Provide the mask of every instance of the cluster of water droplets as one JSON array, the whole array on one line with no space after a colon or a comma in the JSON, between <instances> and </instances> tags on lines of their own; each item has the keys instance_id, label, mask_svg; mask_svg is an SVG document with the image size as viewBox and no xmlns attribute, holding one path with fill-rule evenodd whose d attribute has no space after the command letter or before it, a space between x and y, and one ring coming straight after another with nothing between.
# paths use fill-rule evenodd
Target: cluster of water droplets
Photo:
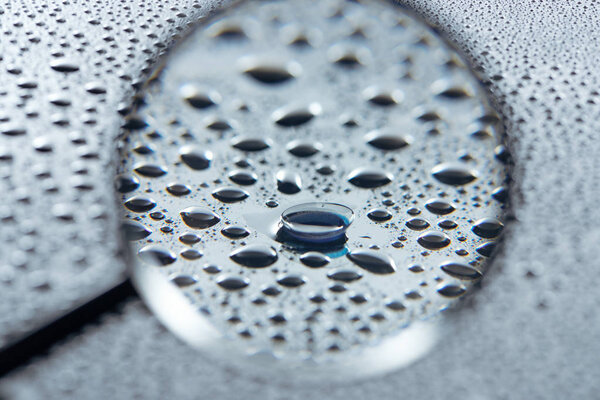
<instances>
[{"instance_id":1,"label":"cluster of water droplets","mask_svg":"<svg viewBox=\"0 0 600 400\"><path fill-rule=\"evenodd\" d=\"M122 160L115 183L128 215L123 228L142 262L159 270L183 291L191 303L228 337L244 338L253 347L282 355L319 358L379 340L418 319L426 319L451 305L481 278L503 227L501 218L506 198L506 150L500 143L502 125L474 77L457 54L427 26L395 6L380 1L352 2L310 2L299 8L289 2L244 3L203 25L168 58L158 78L150 82L123 129Z\"/></svg>"},{"instance_id":2,"label":"cluster of water droplets","mask_svg":"<svg viewBox=\"0 0 600 400\"><path fill-rule=\"evenodd\" d=\"M125 264L121 258L122 248L117 232L120 220L111 190L115 158L114 143L119 130L122 114L127 113L133 95L147 79L157 60L185 31L189 25L211 10L205 1L193 0L175 5L160 1L116 1L14 0L0 5L0 145L0 248L0 284L2 288L0 307L0 349L125 280Z\"/></svg>"}]
</instances>

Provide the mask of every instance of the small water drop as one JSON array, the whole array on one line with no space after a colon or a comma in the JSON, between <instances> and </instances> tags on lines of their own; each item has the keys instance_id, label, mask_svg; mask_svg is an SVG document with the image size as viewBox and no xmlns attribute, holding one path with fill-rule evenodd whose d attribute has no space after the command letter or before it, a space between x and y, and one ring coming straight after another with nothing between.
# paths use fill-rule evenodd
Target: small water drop
<instances>
[{"instance_id":1,"label":"small water drop","mask_svg":"<svg viewBox=\"0 0 600 400\"><path fill-rule=\"evenodd\" d=\"M70 73L75 72L79 70L79 66L72 60L64 58L58 58L50 62L50 67L54 70L60 72L66 73Z\"/></svg>"},{"instance_id":2,"label":"small water drop","mask_svg":"<svg viewBox=\"0 0 600 400\"><path fill-rule=\"evenodd\" d=\"M396 268L394 261L388 256L374 250L368 249L359 249L348 253L347 257L359 267L376 274L390 274L395 272Z\"/></svg>"},{"instance_id":3,"label":"small water drop","mask_svg":"<svg viewBox=\"0 0 600 400\"><path fill-rule=\"evenodd\" d=\"M485 257L490 257L495 249L496 247L496 243L494 242L487 242L476 248L476 251L480 254Z\"/></svg>"},{"instance_id":4,"label":"small water drop","mask_svg":"<svg viewBox=\"0 0 600 400\"><path fill-rule=\"evenodd\" d=\"M430 226L429 222L421 218L411 218L413 219L409 219L406 223L406 226L411 229L414 230L418 231L426 229Z\"/></svg>"},{"instance_id":5,"label":"small water drop","mask_svg":"<svg viewBox=\"0 0 600 400\"><path fill-rule=\"evenodd\" d=\"M371 168L357 168L351 172L348 176L348 181L355 186L362 188L375 188L383 186L390 183L393 179L393 175L385 171L377 169Z\"/></svg>"},{"instance_id":6,"label":"small water drop","mask_svg":"<svg viewBox=\"0 0 600 400\"><path fill-rule=\"evenodd\" d=\"M375 87L369 87L363 93L368 102L376 106L383 107L388 107L393 106L397 104L402 100L403 96L402 92L397 90L393 91L388 91Z\"/></svg>"},{"instance_id":7,"label":"small water drop","mask_svg":"<svg viewBox=\"0 0 600 400\"><path fill-rule=\"evenodd\" d=\"M449 99L456 100L467 98L472 96L466 88L458 87L450 87L440 91L437 95L437 96Z\"/></svg>"},{"instance_id":8,"label":"small water drop","mask_svg":"<svg viewBox=\"0 0 600 400\"><path fill-rule=\"evenodd\" d=\"M437 292L443 296L448 297L458 297L462 295L466 292L466 290L465 286L458 284L446 284L437 289Z\"/></svg>"},{"instance_id":9,"label":"small water drop","mask_svg":"<svg viewBox=\"0 0 600 400\"><path fill-rule=\"evenodd\" d=\"M146 212L152 209L156 206L156 202L150 198L139 196L131 197L124 202L124 206L131 211L135 212L140 213Z\"/></svg>"},{"instance_id":10,"label":"small water drop","mask_svg":"<svg viewBox=\"0 0 600 400\"><path fill-rule=\"evenodd\" d=\"M225 203L233 203L242 201L249 197L249 194L245 191L241 189L234 187L224 187L216 189L212 192L212 196L218 200Z\"/></svg>"},{"instance_id":11,"label":"small water drop","mask_svg":"<svg viewBox=\"0 0 600 400\"><path fill-rule=\"evenodd\" d=\"M420 245L428 249L433 250L437 250L445 247L449 245L451 241L449 237L441 232L433 231L429 231L420 235L417 240Z\"/></svg>"},{"instance_id":12,"label":"small water drop","mask_svg":"<svg viewBox=\"0 0 600 400\"><path fill-rule=\"evenodd\" d=\"M177 183L171 183L166 187L167 192L174 196L180 197L181 196L187 195L191 193L191 189L186 185Z\"/></svg>"},{"instance_id":13,"label":"small water drop","mask_svg":"<svg viewBox=\"0 0 600 400\"><path fill-rule=\"evenodd\" d=\"M305 265L311 268L320 268L325 266L331 262L330 258L323 254L319 252L313 251L303 253L299 260Z\"/></svg>"},{"instance_id":14,"label":"small water drop","mask_svg":"<svg viewBox=\"0 0 600 400\"><path fill-rule=\"evenodd\" d=\"M264 150L270 147L270 143L269 140L262 138L254 138L242 136L243 137L238 137L233 139L231 145L235 148L243 151L250 152L256 152Z\"/></svg>"},{"instance_id":15,"label":"small water drop","mask_svg":"<svg viewBox=\"0 0 600 400\"><path fill-rule=\"evenodd\" d=\"M458 227L458 224L452 220L448 219L441 220L443 221L438 222L438 226L446 230L450 230L454 229Z\"/></svg>"},{"instance_id":16,"label":"small water drop","mask_svg":"<svg viewBox=\"0 0 600 400\"><path fill-rule=\"evenodd\" d=\"M190 286L196 283L197 279L192 276L188 275L177 275L171 279L171 283L172 282L176 285L181 288Z\"/></svg>"},{"instance_id":17,"label":"small water drop","mask_svg":"<svg viewBox=\"0 0 600 400\"><path fill-rule=\"evenodd\" d=\"M182 251L181 250L180 254L184 259L191 260L195 260L199 259L203 256L203 252L199 250L195 249L186 249Z\"/></svg>"},{"instance_id":18,"label":"small water drop","mask_svg":"<svg viewBox=\"0 0 600 400\"><path fill-rule=\"evenodd\" d=\"M366 143L367 143L373 147L382 150L390 151L402 149L410 144L410 140L406 137L396 134L385 131L384 132L376 130L369 133L364 137Z\"/></svg>"},{"instance_id":19,"label":"small water drop","mask_svg":"<svg viewBox=\"0 0 600 400\"><path fill-rule=\"evenodd\" d=\"M258 60L246 59L241 63L245 65L244 73L248 76L263 84L280 84L295 78L300 74L302 69L298 63L294 62L283 63L271 62L262 62Z\"/></svg>"},{"instance_id":20,"label":"small water drop","mask_svg":"<svg viewBox=\"0 0 600 400\"><path fill-rule=\"evenodd\" d=\"M377 222L382 222L390 220L392 218L392 214L388 211L386 209L378 208L379 209L374 209L370 211L367 215L370 220Z\"/></svg>"},{"instance_id":21,"label":"small water drop","mask_svg":"<svg viewBox=\"0 0 600 400\"><path fill-rule=\"evenodd\" d=\"M285 127L293 127L305 124L321 113L321 106L317 103L312 103L306 107L297 107L299 108L286 107L276 110L273 114L273 120L279 125Z\"/></svg>"},{"instance_id":22,"label":"small water drop","mask_svg":"<svg viewBox=\"0 0 600 400\"><path fill-rule=\"evenodd\" d=\"M305 284L307 279L300 275L287 275L278 279L276 282L282 286L289 288L295 288Z\"/></svg>"},{"instance_id":23,"label":"small water drop","mask_svg":"<svg viewBox=\"0 0 600 400\"><path fill-rule=\"evenodd\" d=\"M179 240L183 243L188 245L192 245L197 243L201 241L200 237L194 233L188 232L179 236Z\"/></svg>"},{"instance_id":24,"label":"small water drop","mask_svg":"<svg viewBox=\"0 0 600 400\"><path fill-rule=\"evenodd\" d=\"M247 35L243 28L239 24L226 20L217 22L209 28L209 32L212 37L217 39L231 41L239 41L247 39Z\"/></svg>"},{"instance_id":25,"label":"small water drop","mask_svg":"<svg viewBox=\"0 0 600 400\"><path fill-rule=\"evenodd\" d=\"M188 84L181 87L180 92L182 97L188 104L197 109L205 109L217 105L221 100L221 96L217 92L213 91L203 92L195 86L190 84Z\"/></svg>"},{"instance_id":26,"label":"small water drop","mask_svg":"<svg viewBox=\"0 0 600 400\"><path fill-rule=\"evenodd\" d=\"M217 279L217 284L221 287L227 290L234 291L243 289L248 286L250 282L247 278L234 276L222 276Z\"/></svg>"},{"instance_id":27,"label":"small water drop","mask_svg":"<svg viewBox=\"0 0 600 400\"><path fill-rule=\"evenodd\" d=\"M460 262L449 261L440 265L440 268L449 275L456 278L464 280L475 280L481 278L482 274L478 270L471 266Z\"/></svg>"},{"instance_id":28,"label":"small water drop","mask_svg":"<svg viewBox=\"0 0 600 400\"><path fill-rule=\"evenodd\" d=\"M152 233L150 229L139 222L128 220L122 222L121 227L122 230L126 239L130 241L134 241L144 239Z\"/></svg>"},{"instance_id":29,"label":"small water drop","mask_svg":"<svg viewBox=\"0 0 600 400\"><path fill-rule=\"evenodd\" d=\"M276 262L278 258L277 253L273 247L262 244L252 244L236 249L230 254L230 258L237 263L252 268L264 268Z\"/></svg>"},{"instance_id":30,"label":"small water drop","mask_svg":"<svg viewBox=\"0 0 600 400\"><path fill-rule=\"evenodd\" d=\"M340 269L329 272L327 275L328 278L337 281L345 282L347 283L351 282L356 281L362 278L362 274L355 271L344 269Z\"/></svg>"},{"instance_id":31,"label":"small water drop","mask_svg":"<svg viewBox=\"0 0 600 400\"><path fill-rule=\"evenodd\" d=\"M441 215L446 215L451 213L456 210L455 206L441 199L431 199L425 203L425 208L429 211L434 214Z\"/></svg>"},{"instance_id":32,"label":"small water drop","mask_svg":"<svg viewBox=\"0 0 600 400\"><path fill-rule=\"evenodd\" d=\"M287 145L287 150L293 155L297 157L303 158L310 157L318 153L322 147L319 143L315 143L302 141L298 140L294 140Z\"/></svg>"},{"instance_id":33,"label":"small water drop","mask_svg":"<svg viewBox=\"0 0 600 400\"><path fill-rule=\"evenodd\" d=\"M152 265L159 266L165 266L174 263L176 260L176 256L169 250L164 248L157 245L149 245L140 249L138 252L139 257L145 262Z\"/></svg>"},{"instance_id":34,"label":"small water drop","mask_svg":"<svg viewBox=\"0 0 600 400\"><path fill-rule=\"evenodd\" d=\"M192 228L199 229L206 229L215 225L220 221L220 217L208 208L192 206L185 209L180 212L181 217L184 223L188 226Z\"/></svg>"},{"instance_id":35,"label":"small water drop","mask_svg":"<svg viewBox=\"0 0 600 400\"><path fill-rule=\"evenodd\" d=\"M252 185L257 182L258 178L256 174L252 172L248 171L240 170L233 170L228 176L231 181L237 184L244 186L248 186Z\"/></svg>"},{"instance_id":36,"label":"small water drop","mask_svg":"<svg viewBox=\"0 0 600 400\"><path fill-rule=\"evenodd\" d=\"M181 160L189 167L194 170L203 170L208 169L210 165L213 158L212 152L208 150L202 150L195 147L195 146L188 145L182 147L179 152Z\"/></svg>"},{"instance_id":37,"label":"small water drop","mask_svg":"<svg viewBox=\"0 0 600 400\"><path fill-rule=\"evenodd\" d=\"M225 237L232 239L239 239L244 238L250 235L250 231L247 229L241 226L229 226L227 227L222 229L221 232Z\"/></svg>"},{"instance_id":38,"label":"small water drop","mask_svg":"<svg viewBox=\"0 0 600 400\"><path fill-rule=\"evenodd\" d=\"M484 219L477 220L472 229L473 233L483 238L489 239L496 237L502 232L504 226L501 222L494 218L484 218Z\"/></svg>"},{"instance_id":39,"label":"small water drop","mask_svg":"<svg viewBox=\"0 0 600 400\"><path fill-rule=\"evenodd\" d=\"M321 165L317 166L316 172L320 174L320 175L327 176L333 174L335 171L335 167L331 165Z\"/></svg>"},{"instance_id":40,"label":"small water drop","mask_svg":"<svg viewBox=\"0 0 600 400\"><path fill-rule=\"evenodd\" d=\"M277 189L282 193L291 195L300 192L302 188L302 184L301 179L299 174L286 170L280 170L276 175Z\"/></svg>"},{"instance_id":41,"label":"small water drop","mask_svg":"<svg viewBox=\"0 0 600 400\"><path fill-rule=\"evenodd\" d=\"M132 175L126 174L120 174L115 177L115 187L118 192L122 193L126 193L131 192L135 190L139 187L140 183L138 178Z\"/></svg>"},{"instance_id":42,"label":"small water drop","mask_svg":"<svg viewBox=\"0 0 600 400\"><path fill-rule=\"evenodd\" d=\"M501 186L493 190L492 194L492 198L501 203L505 203L508 199L508 190L504 187Z\"/></svg>"},{"instance_id":43,"label":"small water drop","mask_svg":"<svg viewBox=\"0 0 600 400\"><path fill-rule=\"evenodd\" d=\"M464 185L472 182L477 179L477 175L474 171L469 169L465 166L458 164L443 163L434 167L431 172L434 177L440 182L451 185Z\"/></svg>"},{"instance_id":44,"label":"small water drop","mask_svg":"<svg viewBox=\"0 0 600 400\"><path fill-rule=\"evenodd\" d=\"M151 177L153 178L162 176L167 173L167 168L163 166L155 164L146 163L142 163L134 166L133 170L140 175L147 177Z\"/></svg>"}]
</instances>

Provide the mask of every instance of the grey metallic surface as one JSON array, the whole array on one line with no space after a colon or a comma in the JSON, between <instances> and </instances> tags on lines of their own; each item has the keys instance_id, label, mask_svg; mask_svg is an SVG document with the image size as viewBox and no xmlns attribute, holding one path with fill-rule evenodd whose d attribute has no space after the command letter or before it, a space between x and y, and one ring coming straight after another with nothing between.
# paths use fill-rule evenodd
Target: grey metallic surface
<instances>
[{"instance_id":1,"label":"grey metallic surface","mask_svg":"<svg viewBox=\"0 0 600 400\"><path fill-rule=\"evenodd\" d=\"M517 220L506 227L504 251L496 258L478 293L449 318L438 346L430 354L410 367L368 381L343 384L302 384L293 380L256 376L190 350L162 328L137 302L127 305L121 315L109 316L97 325L55 347L52 352L4 380L1 391L9 398L92 398L103 397L132 398L317 398L406 398L531 399L597 398L600 389L598 357L600 336L597 244L600 240L599 214L595 205L600 194L600 158L598 96L600 45L594 38L599 26L597 3L482 1L412 1L407 2L429 21L438 25L471 59L489 85L506 122L515 168L513 175L512 206ZM115 131L119 121L113 110L105 109L97 118L113 118ZM111 193L104 198L107 211L112 205ZM3 64L15 63L18 56L9 62L4 49ZM97 171L107 185L111 178ZM4 20L12 17L5 7ZM22 297L19 303L34 304ZM11 233L2 226L1 235ZM43 71L48 63L37 66Z\"/></svg>"}]
</instances>

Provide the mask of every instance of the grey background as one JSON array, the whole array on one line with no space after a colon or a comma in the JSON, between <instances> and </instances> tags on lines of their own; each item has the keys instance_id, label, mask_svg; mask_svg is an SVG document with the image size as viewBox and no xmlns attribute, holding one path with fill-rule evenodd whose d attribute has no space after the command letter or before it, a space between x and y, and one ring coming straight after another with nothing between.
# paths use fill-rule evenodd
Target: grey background
<instances>
[{"instance_id":1,"label":"grey background","mask_svg":"<svg viewBox=\"0 0 600 400\"><path fill-rule=\"evenodd\" d=\"M448 316L441 341L431 353L408 368L362 382L305 385L289 378L260 377L192 351L162 328L138 301L130 302L119 314L109 315L54 347L50 352L3 380L1 391L7 398L286 398L402 398L529 399L600 398L598 275L597 245L600 240L600 217L596 204L600 192L598 82L599 75L598 10L597 2L471 1L406 1L428 21L438 26L468 56L489 87L504 117L515 166L513 173L512 206L516 221L507 226L504 246L479 290L461 309ZM116 69L124 69L135 80L145 66L152 62L175 31L208 10L194 7L191 1L178 2L176 11L161 2L70 2L33 6L26 2L6 4L0 17L1 29L2 114L1 131L14 124L28 131L20 137L1 135L0 147L14 159L0 166L3 220L0 229L2 278L1 332L5 340L33 328L49 316L120 280L123 263L113 256L118 250L113 194L105 189L111 185L111 157L118 125L117 104L132 94L131 83L117 77ZM98 152L98 160L86 161L94 188L81 194L71 180L73 165L85 151L71 141L69 132L78 129L86 134L88 150ZM76 61L81 70L63 77L47 65L61 36L71 45L61 49ZM45 94L59 90L74 101L66 110L56 111L45 100ZM50 197L35 167L52 171L51 179L61 190ZM31 147L35 136L46 136L55 148L43 157ZM101 81L109 92L96 98L85 92L85 82ZM38 81L38 89L20 89L16 82L25 76ZM105 46L116 60L95 60L96 48ZM67 128L54 124L56 112L63 112L71 125ZM22 110L29 106L40 109L38 118L24 118ZM79 45L72 33L82 31L90 45ZM58 217L73 213L68 230ZM19 199L24 191L31 194L28 206ZM85 113L93 114L97 124L86 124ZM85 263L75 262L79 256L75 248L87 255ZM23 70L19 76L6 71L15 65ZM24 240L33 225L37 233L32 240ZM90 107L83 99L96 106L95 114L84 110ZM88 219L103 211L105 219ZM21 97L28 91L35 93L28 100ZM139 56L143 47L149 47L148 55ZM132 37L140 40L127 50ZM47 24L43 29L34 24L42 20ZM112 41L120 48L109 48Z\"/></svg>"}]
</instances>

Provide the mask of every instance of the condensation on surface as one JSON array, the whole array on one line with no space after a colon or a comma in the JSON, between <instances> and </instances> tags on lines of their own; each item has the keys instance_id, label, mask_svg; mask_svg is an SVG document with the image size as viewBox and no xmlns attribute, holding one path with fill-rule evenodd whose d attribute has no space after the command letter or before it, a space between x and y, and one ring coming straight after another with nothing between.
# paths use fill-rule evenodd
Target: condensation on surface
<instances>
[{"instance_id":1,"label":"condensation on surface","mask_svg":"<svg viewBox=\"0 0 600 400\"><path fill-rule=\"evenodd\" d=\"M502 125L479 84L458 54L424 24L395 6L378 1L352 2L326 1L297 7L288 2L245 3L199 28L165 60L160 76L151 82L137 110L128 117L117 183L127 215L125 226L140 261L178 285L197 311L207 316L226 337L245 341L249 347L293 358L326 359L339 352L377 342L418 320L426 319L451 305L482 277L501 231L505 194L507 150L501 145ZM297 231L280 216L304 218Z\"/></svg>"},{"instance_id":2,"label":"condensation on surface","mask_svg":"<svg viewBox=\"0 0 600 400\"><path fill-rule=\"evenodd\" d=\"M0 5L0 78L0 191L3 197L0 206L0 347L105 291L124 279L124 264L121 256L118 232L118 214L115 210L113 187L115 140L121 121L119 112L126 112L133 94L171 43L187 29L188 24L211 10L210 6L191 1L180 5L157 1L125 1L104 3L97 1L10 1Z\"/></svg>"},{"instance_id":3,"label":"condensation on surface","mask_svg":"<svg viewBox=\"0 0 600 400\"><path fill-rule=\"evenodd\" d=\"M176 399L216 398L229 399L305 399L311 398L352 399L405 397L414 399L459 396L466 399L536 399L595 398L599 390L598 335L598 256L595 244L600 240L597 204L600 195L598 155L600 151L598 98L600 41L594 40L600 28L598 1L556 2L497 0L407 0L400 3L410 6L453 40L468 56L495 99L505 123L515 164L510 202L516 219L508 225L503 250L496 258L478 294L469 298L466 309L447 317L446 335L435 351L412 366L377 378L342 384L299 384L291 377L284 379L253 374L253 369L234 368L202 356L161 327L140 302L131 303L116 315L110 315L59 345L1 382L5 398L96 399L99 393L113 398ZM107 48L115 58L123 55L103 42L104 26L112 26L115 38L128 37L118 28L134 30L141 49L154 41L147 37L146 18L165 24L178 13L156 2L39 2L32 19L26 16L34 1L3 4L2 29L13 33L2 42L2 107L10 114L17 114L18 96L28 91L15 85L20 76L7 72L14 63L23 74L38 74L47 86L60 75L47 68L52 57L47 46L69 31L83 30L89 43ZM72 292L27 295L28 285L3 286L3 317L16 322L3 328L24 326L14 316L49 301L50 297ZM48 113L28 125L28 135L11 146L13 159L45 158L46 153L33 154L31 133L36 125L54 141L64 137L62 128L53 127ZM39 223L63 246L64 237L57 232L62 223L48 217L46 203L32 206ZM36 256L37 264L53 270L61 267L52 247ZM91 64L63 79L106 80L109 75L92 76L97 70ZM112 120L116 129L101 132L112 139L117 132L113 105L98 112L98 125ZM83 64L92 51L79 53L69 32L70 47L62 50ZM176 4L193 21L201 12L192 7L193 1L182 0ZM26 217L0 228L2 238L22 226ZM76 219L78 232L104 222ZM79 84L67 91L76 99L87 98ZM104 282L107 259L92 267L102 271L95 283ZM41 192L37 178L22 182L31 191ZM43 21L48 31L63 29L55 36L45 36L38 23ZM111 166L107 176L91 171L109 185L114 170ZM75 152L64 150L60 160L77 160ZM87 242L89 251L102 243L98 235ZM105 207L112 207L112 193L99 202ZM101 148L110 154L114 146L107 139ZM38 46L29 41L29 37L38 34L42 40ZM31 49L21 61L17 57L22 47ZM77 206L86 210L91 203L85 198ZM169 35L161 30L157 40L164 40ZM3 137L3 147L16 140ZM87 19L98 19L99 25L87 24ZM105 227L113 233L118 223ZM7 194L11 207L18 204ZM39 308L39 316L50 308ZM83 13L88 6L94 15ZM17 164L22 172L27 164Z\"/></svg>"}]
</instances>

